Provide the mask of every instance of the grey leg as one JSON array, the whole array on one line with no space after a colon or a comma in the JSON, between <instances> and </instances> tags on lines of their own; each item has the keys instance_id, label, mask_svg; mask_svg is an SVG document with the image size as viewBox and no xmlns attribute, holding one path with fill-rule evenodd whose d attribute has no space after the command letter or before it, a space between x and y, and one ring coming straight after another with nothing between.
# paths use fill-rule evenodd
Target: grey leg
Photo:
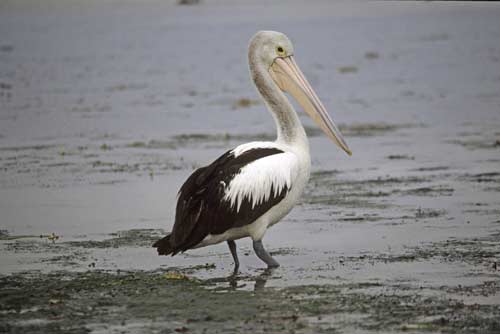
<instances>
[{"instance_id":1,"label":"grey leg","mask_svg":"<svg viewBox=\"0 0 500 334\"><path fill-rule=\"evenodd\" d=\"M234 240L228 240L227 242L231 253L234 261L234 272L235 274L238 272L239 266L239 262L237 254L236 244Z\"/></svg>"},{"instance_id":2,"label":"grey leg","mask_svg":"<svg viewBox=\"0 0 500 334\"><path fill-rule=\"evenodd\" d=\"M279 267L279 263L270 256L264 248L261 240L257 241L253 241L253 247L255 252L258 257L268 265L268 268L274 268Z\"/></svg>"}]
</instances>

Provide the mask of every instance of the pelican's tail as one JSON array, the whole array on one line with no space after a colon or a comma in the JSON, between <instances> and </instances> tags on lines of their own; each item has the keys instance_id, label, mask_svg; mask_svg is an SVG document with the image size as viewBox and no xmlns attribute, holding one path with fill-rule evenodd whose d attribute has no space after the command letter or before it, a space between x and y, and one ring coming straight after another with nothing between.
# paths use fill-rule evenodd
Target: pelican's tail
<instances>
[{"instance_id":1,"label":"pelican's tail","mask_svg":"<svg viewBox=\"0 0 500 334\"><path fill-rule=\"evenodd\" d=\"M157 241L153 244L153 247L157 248L158 254L159 255L168 255L172 253L173 253L173 249L170 243L170 238L171 234L168 234L168 235L161 239Z\"/></svg>"}]
</instances>

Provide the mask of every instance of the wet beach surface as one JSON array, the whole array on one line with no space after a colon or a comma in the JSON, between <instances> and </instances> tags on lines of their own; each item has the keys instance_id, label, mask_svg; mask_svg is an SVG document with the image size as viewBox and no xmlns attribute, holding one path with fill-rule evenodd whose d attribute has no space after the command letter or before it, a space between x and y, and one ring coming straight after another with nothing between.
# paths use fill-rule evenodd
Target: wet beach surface
<instances>
[{"instance_id":1,"label":"wet beach surface","mask_svg":"<svg viewBox=\"0 0 500 334\"><path fill-rule=\"evenodd\" d=\"M317 2L310 6L299 2L278 3L206 1L194 6L180 6L173 2L95 1L83 3L54 0L39 4L27 1L2 1L0 12L0 331L18 333L80 333L273 332L318 333L431 332L496 333L500 331L500 49L500 6L493 4L377 3L360 4ZM267 272L254 254L249 240L237 241L242 272L231 278L232 260L225 243L171 257L158 257L151 245L173 225L176 192L192 170L204 165L238 144L254 140L274 140L275 126L249 79L246 60L247 40L259 29L279 30L294 41L297 61L347 139L354 154L348 158L300 113L310 138L313 165L311 180L300 204L282 221L266 233L264 243L282 266Z\"/></svg>"}]
</instances>

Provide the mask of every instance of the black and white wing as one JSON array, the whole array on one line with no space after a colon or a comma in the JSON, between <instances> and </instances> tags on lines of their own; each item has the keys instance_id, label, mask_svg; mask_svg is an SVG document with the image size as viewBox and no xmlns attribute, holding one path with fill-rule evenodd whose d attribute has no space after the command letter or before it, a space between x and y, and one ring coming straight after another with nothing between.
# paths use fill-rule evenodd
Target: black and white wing
<instances>
[{"instance_id":1,"label":"black and white wing","mask_svg":"<svg viewBox=\"0 0 500 334\"><path fill-rule=\"evenodd\" d=\"M252 223L274 206L283 200L292 187L292 183L297 174L297 158L294 153L287 152L275 147L248 147L238 150L239 148L227 152L210 165L197 170L191 175L180 189L177 202L175 223L172 232L169 236L169 251L174 254L194 247L202 241L208 235L221 234L232 228L244 226Z\"/></svg>"}]
</instances>

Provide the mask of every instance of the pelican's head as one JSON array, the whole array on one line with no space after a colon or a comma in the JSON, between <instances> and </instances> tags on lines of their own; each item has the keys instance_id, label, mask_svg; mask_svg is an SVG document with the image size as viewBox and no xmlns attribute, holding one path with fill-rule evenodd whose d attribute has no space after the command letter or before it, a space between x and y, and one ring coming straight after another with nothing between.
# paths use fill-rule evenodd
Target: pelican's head
<instances>
[{"instance_id":1,"label":"pelican's head","mask_svg":"<svg viewBox=\"0 0 500 334\"><path fill-rule=\"evenodd\" d=\"M254 35L250 42L249 48L255 57L257 57L260 62L269 68L271 67L276 58L289 56L293 56L293 45L286 35L273 31L260 31Z\"/></svg>"},{"instance_id":2,"label":"pelican's head","mask_svg":"<svg viewBox=\"0 0 500 334\"><path fill-rule=\"evenodd\" d=\"M274 83L284 92L288 93L295 98L304 110L324 132L331 139L348 154L352 154L342 135L300 69L294 59L294 50L291 42L286 35L273 31L260 31L251 39L249 47L250 52L250 56L266 67Z\"/></svg>"}]
</instances>

